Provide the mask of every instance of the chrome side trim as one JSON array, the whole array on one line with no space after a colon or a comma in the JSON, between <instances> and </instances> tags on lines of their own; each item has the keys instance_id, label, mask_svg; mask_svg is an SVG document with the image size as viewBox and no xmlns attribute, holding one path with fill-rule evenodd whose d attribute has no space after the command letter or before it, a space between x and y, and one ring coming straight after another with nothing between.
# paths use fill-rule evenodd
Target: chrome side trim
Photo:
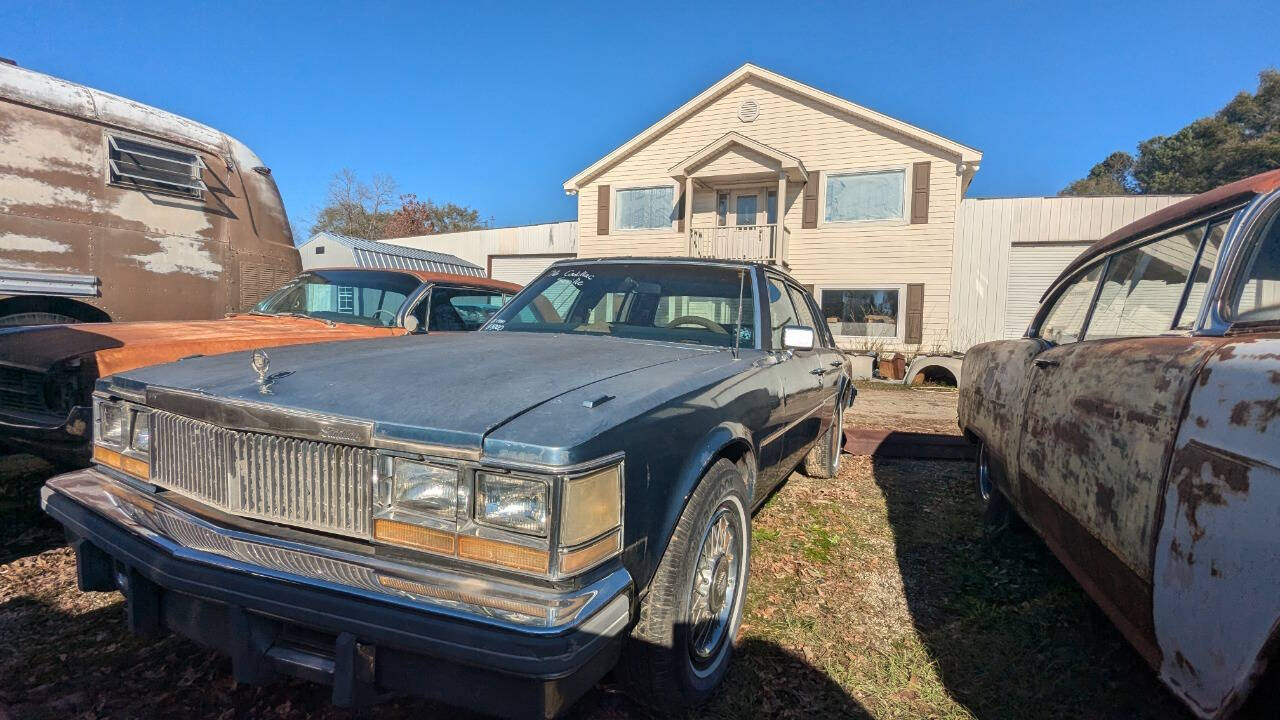
<instances>
[{"instance_id":1,"label":"chrome side trim","mask_svg":"<svg viewBox=\"0 0 1280 720\"><path fill-rule=\"evenodd\" d=\"M825 408L828 402L839 395L839 391L823 399L823 401L801 417L797 419L763 439L760 443L761 448L770 444L802 422L808 419L818 411Z\"/></svg>"},{"instance_id":2,"label":"chrome side trim","mask_svg":"<svg viewBox=\"0 0 1280 720\"><path fill-rule=\"evenodd\" d=\"M42 507L53 492L64 496L179 559L233 571L344 593L361 600L385 603L535 635L555 635L584 622L632 586L631 576L623 567L584 587L562 592L501 581L482 576L410 564L331 548L273 538L220 526L186 512L157 496L147 495L96 470L90 469L64 474L48 481L42 490Z\"/></svg>"}]
</instances>

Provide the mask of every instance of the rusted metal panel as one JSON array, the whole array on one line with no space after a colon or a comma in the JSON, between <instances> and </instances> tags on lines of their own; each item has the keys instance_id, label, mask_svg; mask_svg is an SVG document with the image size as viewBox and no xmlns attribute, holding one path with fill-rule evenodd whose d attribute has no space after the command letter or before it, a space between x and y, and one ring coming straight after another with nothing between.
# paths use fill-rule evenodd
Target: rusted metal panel
<instances>
[{"instance_id":1,"label":"rusted metal panel","mask_svg":"<svg viewBox=\"0 0 1280 720\"><path fill-rule=\"evenodd\" d=\"M1162 678L1202 716L1215 717L1228 713L1248 691L1253 678L1267 660L1264 649L1273 636L1280 611L1280 555L1276 551L1276 528L1280 526L1280 333L1229 339L1206 362L1191 394L1176 442L1163 499L1162 521L1154 556L1153 611L1156 636L1163 653Z\"/></svg>"},{"instance_id":2,"label":"rusted metal panel","mask_svg":"<svg viewBox=\"0 0 1280 720\"><path fill-rule=\"evenodd\" d=\"M1040 340L1024 339L979 344L970 349L963 361L958 401L959 426L967 432L975 434L987 445L993 461L1004 471L997 474L997 483L1000 477L1017 478L1017 450L1022 428L1031 359L1044 348ZM1016 506L1020 492L1017 483L1006 483L998 487Z\"/></svg>"},{"instance_id":3,"label":"rusted metal panel","mask_svg":"<svg viewBox=\"0 0 1280 720\"><path fill-rule=\"evenodd\" d=\"M158 109L11 66L0 66L0 268L10 271L97 277L100 297L77 297L72 303L97 308L113 320L177 320L214 318L225 312L242 309L238 267L242 262L280 270L287 279L301 269L278 190L260 160L245 146L215 130ZM108 162L110 137L123 137L193 152L205 165L200 177L207 189L197 198L112 182ZM0 298L0 315L6 314L4 301Z\"/></svg>"},{"instance_id":4,"label":"rusted metal panel","mask_svg":"<svg viewBox=\"0 0 1280 720\"><path fill-rule=\"evenodd\" d=\"M1144 581L1151 579L1150 557L1164 472L1178 426L1179 416L1199 364L1221 340L1215 338L1147 337L1076 343L1052 348L1037 356L1033 374L1019 456L1019 472L1041 488Z\"/></svg>"}]
</instances>

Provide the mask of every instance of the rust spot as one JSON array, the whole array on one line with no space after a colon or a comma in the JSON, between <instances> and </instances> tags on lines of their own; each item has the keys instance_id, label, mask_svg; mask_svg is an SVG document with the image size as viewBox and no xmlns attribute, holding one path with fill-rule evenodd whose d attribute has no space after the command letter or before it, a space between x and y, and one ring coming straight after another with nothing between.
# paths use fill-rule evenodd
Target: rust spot
<instances>
[{"instance_id":1,"label":"rust spot","mask_svg":"<svg viewBox=\"0 0 1280 720\"><path fill-rule=\"evenodd\" d=\"M1271 421L1280 416L1280 398L1269 398L1271 399L1238 402L1233 408L1230 415L1230 422L1234 425L1245 427L1252 422L1260 433L1265 433Z\"/></svg>"},{"instance_id":2,"label":"rust spot","mask_svg":"<svg viewBox=\"0 0 1280 720\"><path fill-rule=\"evenodd\" d=\"M1095 491L1095 502L1101 516L1108 518L1113 526L1118 527L1119 520L1118 515L1114 508L1115 489L1107 486L1100 481L1097 481Z\"/></svg>"},{"instance_id":3,"label":"rust spot","mask_svg":"<svg viewBox=\"0 0 1280 720\"><path fill-rule=\"evenodd\" d=\"M1196 426L1200 428L1206 428L1208 425L1208 421L1205 417L1201 416L1197 416L1194 421Z\"/></svg>"},{"instance_id":4,"label":"rust spot","mask_svg":"<svg viewBox=\"0 0 1280 720\"><path fill-rule=\"evenodd\" d=\"M1276 370L1272 370L1268 371L1268 380L1273 384L1280 384L1280 371Z\"/></svg>"},{"instance_id":5,"label":"rust spot","mask_svg":"<svg viewBox=\"0 0 1280 720\"><path fill-rule=\"evenodd\" d=\"M1211 561L1210 572L1211 577L1220 577L1223 575L1218 567L1217 567L1215 562Z\"/></svg>"},{"instance_id":6,"label":"rust spot","mask_svg":"<svg viewBox=\"0 0 1280 720\"><path fill-rule=\"evenodd\" d=\"M1246 495L1249 491L1249 475L1252 465L1248 460L1222 452L1192 441L1177 452L1170 472L1172 481L1178 492L1178 503L1189 525L1190 536L1194 543L1204 536L1206 531L1201 525L1198 516L1198 511L1202 505L1226 506L1227 501L1223 494L1223 488L1238 495ZM1193 553L1189 552L1185 556L1188 564L1193 564ZM1208 477L1204 478L1204 471L1207 467ZM1176 554L1183 555L1179 547Z\"/></svg>"}]
</instances>

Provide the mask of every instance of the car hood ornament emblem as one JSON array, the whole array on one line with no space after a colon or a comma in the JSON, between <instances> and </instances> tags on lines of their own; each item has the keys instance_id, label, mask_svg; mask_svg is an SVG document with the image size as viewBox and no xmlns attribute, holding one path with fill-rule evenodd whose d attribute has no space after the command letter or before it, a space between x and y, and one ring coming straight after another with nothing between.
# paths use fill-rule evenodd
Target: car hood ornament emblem
<instances>
[{"instance_id":1,"label":"car hood ornament emblem","mask_svg":"<svg viewBox=\"0 0 1280 720\"><path fill-rule=\"evenodd\" d=\"M268 375L270 367L270 357L264 349L254 349L251 355L251 366L258 376L259 394L271 394L270 387L275 381L293 374L293 371L284 371Z\"/></svg>"}]
</instances>

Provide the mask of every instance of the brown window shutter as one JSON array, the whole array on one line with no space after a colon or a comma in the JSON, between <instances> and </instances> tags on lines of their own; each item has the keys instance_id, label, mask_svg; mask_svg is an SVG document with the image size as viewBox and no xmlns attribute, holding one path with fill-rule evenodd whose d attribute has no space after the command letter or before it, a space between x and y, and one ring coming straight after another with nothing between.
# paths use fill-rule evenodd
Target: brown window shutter
<instances>
[{"instance_id":1,"label":"brown window shutter","mask_svg":"<svg viewBox=\"0 0 1280 720\"><path fill-rule=\"evenodd\" d=\"M809 170L807 181L804 188L801 229L813 229L817 227L818 209L818 202L820 173L815 170Z\"/></svg>"},{"instance_id":2,"label":"brown window shutter","mask_svg":"<svg viewBox=\"0 0 1280 720\"><path fill-rule=\"evenodd\" d=\"M912 186L911 224L928 224L929 212L929 195L931 162L914 162L912 177Z\"/></svg>"},{"instance_id":3,"label":"brown window shutter","mask_svg":"<svg viewBox=\"0 0 1280 720\"><path fill-rule=\"evenodd\" d=\"M907 284L906 313L906 323L904 344L918 344L922 343L923 325L924 284Z\"/></svg>"},{"instance_id":4,"label":"brown window shutter","mask_svg":"<svg viewBox=\"0 0 1280 720\"><path fill-rule=\"evenodd\" d=\"M684 204L686 201L683 182L677 189L678 197L676 203L675 211L677 216L677 232L681 233L685 232L685 211Z\"/></svg>"},{"instance_id":5,"label":"brown window shutter","mask_svg":"<svg viewBox=\"0 0 1280 720\"><path fill-rule=\"evenodd\" d=\"M598 190L597 215L597 235L608 235L610 224L610 185L599 185Z\"/></svg>"}]
</instances>

